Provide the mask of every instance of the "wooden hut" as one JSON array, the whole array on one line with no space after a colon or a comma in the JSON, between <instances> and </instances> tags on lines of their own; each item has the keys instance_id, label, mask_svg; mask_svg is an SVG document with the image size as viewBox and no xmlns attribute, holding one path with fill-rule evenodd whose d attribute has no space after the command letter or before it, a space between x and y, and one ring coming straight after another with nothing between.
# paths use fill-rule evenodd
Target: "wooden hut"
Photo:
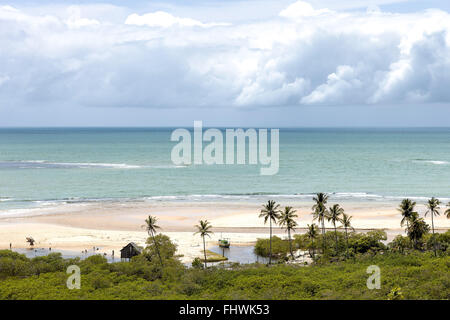
<instances>
[{"instance_id":1,"label":"wooden hut","mask_svg":"<svg viewBox=\"0 0 450 320\"><path fill-rule=\"evenodd\" d=\"M131 242L128 244L120 250L121 252L121 259L131 259L131 258L140 254L141 254L143 249L133 242Z\"/></svg>"}]
</instances>

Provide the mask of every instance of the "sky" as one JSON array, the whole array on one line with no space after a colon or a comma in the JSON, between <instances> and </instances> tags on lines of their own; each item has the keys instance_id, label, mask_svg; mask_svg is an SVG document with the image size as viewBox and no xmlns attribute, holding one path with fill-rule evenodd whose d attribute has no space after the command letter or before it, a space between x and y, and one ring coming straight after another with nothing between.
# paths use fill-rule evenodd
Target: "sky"
<instances>
[{"instance_id":1,"label":"sky","mask_svg":"<svg viewBox=\"0 0 450 320\"><path fill-rule=\"evenodd\" d=\"M0 1L0 127L49 126L190 126L194 120L203 120L204 126L279 127L450 127L450 0L322 0L298 1L274 0L120 1L116 0L78 1Z\"/></svg>"}]
</instances>

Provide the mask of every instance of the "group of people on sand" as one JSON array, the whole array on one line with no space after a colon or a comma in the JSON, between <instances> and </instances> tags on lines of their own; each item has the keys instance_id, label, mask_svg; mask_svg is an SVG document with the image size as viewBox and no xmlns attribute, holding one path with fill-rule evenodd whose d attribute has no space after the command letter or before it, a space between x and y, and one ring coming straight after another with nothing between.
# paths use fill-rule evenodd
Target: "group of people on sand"
<instances>
[{"instance_id":1,"label":"group of people on sand","mask_svg":"<svg viewBox=\"0 0 450 320\"><path fill-rule=\"evenodd\" d=\"M86 249L82 251L82 255L83 254L87 255L88 254L88 250ZM94 252L98 251L100 248L94 246L93 249ZM111 254L112 258L113 260L114 258L115 252L113 249ZM103 253L103 256L107 256L107 253Z\"/></svg>"},{"instance_id":2,"label":"group of people on sand","mask_svg":"<svg viewBox=\"0 0 450 320\"><path fill-rule=\"evenodd\" d=\"M81 253L85 255L87 255L88 254L88 250L86 249L81 252ZM94 252L98 251L100 248L94 246L93 249ZM115 252L113 249L111 254L112 258L114 260ZM12 252L12 243L9 243L9 248ZM51 253L52 249L50 246L48 249L49 253L50 251ZM103 256L107 256L107 253L103 253ZM31 246L34 246L34 242L33 244L30 243ZM35 249L35 253L37 250L38 249Z\"/></svg>"}]
</instances>

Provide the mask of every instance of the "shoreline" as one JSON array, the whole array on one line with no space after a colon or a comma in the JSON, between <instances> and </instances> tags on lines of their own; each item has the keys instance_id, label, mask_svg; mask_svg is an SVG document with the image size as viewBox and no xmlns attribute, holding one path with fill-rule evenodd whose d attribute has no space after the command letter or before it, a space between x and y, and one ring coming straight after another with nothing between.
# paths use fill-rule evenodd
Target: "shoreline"
<instances>
[{"instance_id":1,"label":"shoreline","mask_svg":"<svg viewBox=\"0 0 450 320\"><path fill-rule=\"evenodd\" d=\"M133 242L143 246L148 236L142 226L146 217L150 215L156 216L162 233L167 235L178 245L178 254L183 255L182 262L189 262L201 254L200 237L193 235L195 225L201 219L206 219L212 223L214 235L207 241L208 247L214 247L221 235L231 239L232 246L252 246L258 238L268 238L269 229L258 216L262 203L244 202L165 202L155 203L135 202L116 202L73 204L39 208L36 215L23 217L0 216L0 249L9 249L9 243L13 243L13 249L29 249L24 237L33 236L36 241L35 248L48 248L78 252L81 256L83 250L92 251L93 246L99 248L97 253L110 255L115 250L115 257L120 257L120 249L128 243ZM345 209L346 213L353 216L352 223L357 232L365 232L375 229L385 229L389 242L398 234L403 234L404 230L400 226L401 217L397 210L398 203L361 202L338 201ZM313 201L282 201L281 206L290 205L297 210L299 226L295 233L304 233L306 225L312 223L311 207ZM450 229L450 221L442 215L434 219L437 232ZM286 233L276 226L273 230L274 235L285 237ZM417 209L422 218L426 210L423 204L418 204ZM328 204L335 203L333 198ZM428 216L425 221L431 220Z\"/></svg>"}]
</instances>

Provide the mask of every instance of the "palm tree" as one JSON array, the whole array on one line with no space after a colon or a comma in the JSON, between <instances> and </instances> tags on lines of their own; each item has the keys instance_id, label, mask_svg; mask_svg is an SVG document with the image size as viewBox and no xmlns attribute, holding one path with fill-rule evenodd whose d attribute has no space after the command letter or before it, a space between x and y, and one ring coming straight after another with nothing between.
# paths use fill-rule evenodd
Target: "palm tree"
<instances>
[{"instance_id":1,"label":"palm tree","mask_svg":"<svg viewBox=\"0 0 450 320\"><path fill-rule=\"evenodd\" d=\"M430 213L432 221L432 228L433 246L435 255L436 257L436 245L434 229L434 218L435 214L437 217L440 213L439 212L440 206L439 208L440 203L441 202L437 199L433 197L428 201L427 205L428 210L426 211L425 216L426 217L428 213Z\"/></svg>"},{"instance_id":2,"label":"palm tree","mask_svg":"<svg viewBox=\"0 0 450 320\"><path fill-rule=\"evenodd\" d=\"M445 213L446 217L449 219L450 219L450 202L448 202L447 205L447 207L449 207L449 209L446 210Z\"/></svg>"},{"instance_id":3,"label":"palm tree","mask_svg":"<svg viewBox=\"0 0 450 320\"><path fill-rule=\"evenodd\" d=\"M409 220L409 225L407 229L407 233L409 238L413 241L414 245L414 248L417 249L418 247L418 242L422 237L424 235L429 232L429 227L423 219L424 218L420 218L417 212L413 212Z\"/></svg>"},{"instance_id":4,"label":"palm tree","mask_svg":"<svg viewBox=\"0 0 450 320\"><path fill-rule=\"evenodd\" d=\"M307 225L308 230L307 233L308 238L311 240L312 244L313 253L313 257L315 256L315 252L314 239L316 239L318 234L318 229L317 225L313 223L312 225Z\"/></svg>"},{"instance_id":5,"label":"palm tree","mask_svg":"<svg viewBox=\"0 0 450 320\"><path fill-rule=\"evenodd\" d=\"M342 226L340 226L345 228L346 244L346 255L348 258L348 229L354 230L355 229L351 226L351 222L352 216L346 215L348 214L343 213L342 216L341 220Z\"/></svg>"},{"instance_id":6,"label":"palm tree","mask_svg":"<svg viewBox=\"0 0 450 320\"><path fill-rule=\"evenodd\" d=\"M270 237L269 241L270 245L269 252L269 264L271 264L272 252L272 220L275 224L276 223L280 216L279 204L276 204L276 202L272 200L269 200L267 204L263 205L263 209L261 209L261 212L259 216L260 217L264 218L264 224L266 224L268 219L269 220L270 226Z\"/></svg>"},{"instance_id":7,"label":"palm tree","mask_svg":"<svg viewBox=\"0 0 450 320\"><path fill-rule=\"evenodd\" d=\"M156 224L157 222L157 218L153 216L149 215L147 219L145 221L146 224L141 227L145 227L149 235L150 236L151 236L155 245L156 250L161 264L162 267L163 265L162 259L161 257L158 244L156 241L155 236L157 232L158 231L156 230L161 228Z\"/></svg>"},{"instance_id":8,"label":"palm tree","mask_svg":"<svg viewBox=\"0 0 450 320\"><path fill-rule=\"evenodd\" d=\"M338 251L338 242L337 231L336 222L341 222L341 217L344 213L344 209L339 206L339 204L336 204L331 207L330 207L328 211L328 215L327 220L332 222L334 227L335 232L336 252Z\"/></svg>"},{"instance_id":9,"label":"palm tree","mask_svg":"<svg viewBox=\"0 0 450 320\"><path fill-rule=\"evenodd\" d=\"M199 233L203 240L204 254L204 259L205 269L207 266L207 260L206 251L205 236L211 237L209 236L213 233L211 230L212 227L210 223L206 220L200 220L198 225L194 226L198 229L197 230L194 234L194 235Z\"/></svg>"},{"instance_id":10,"label":"palm tree","mask_svg":"<svg viewBox=\"0 0 450 320\"><path fill-rule=\"evenodd\" d=\"M414 208L416 204L416 202L414 202L409 199L403 199L398 209L397 210L401 213L403 217L400 224L403 227L406 221L407 227L408 229L409 224L409 220L411 216L414 212Z\"/></svg>"},{"instance_id":11,"label":"palm tree","mask_svg":"<svg viewBox=\"0 0 450 320\"><path fill-rule=\"evenodd\" d=\"M314 220L318 219L319 224L320 222L322 226L322 233L323 241L322 245L323 253L325 250L325 228L324 223L327 216L326 204L328 200L328 195L325 193L318 193L312 198L315 203L312 208L313 212Z\"/></svg>"},{"instance_id":12,"label":"palm tree","mask_svg":"<svg viewBox=\"0 0 450 320\"><path fill-rule=\"evenodd\" d=\"M297 222L293 219L298 217L299 216L295 214L296 210L293 210L293 208L289 206L288 206L283 209L285 210L281 212L279 220L279 224L288 232L289 245L291 256L294 259L292 248L291 234L291 230L294 231L296 226L297 226Z\"/></svg>"}]
</instances>

